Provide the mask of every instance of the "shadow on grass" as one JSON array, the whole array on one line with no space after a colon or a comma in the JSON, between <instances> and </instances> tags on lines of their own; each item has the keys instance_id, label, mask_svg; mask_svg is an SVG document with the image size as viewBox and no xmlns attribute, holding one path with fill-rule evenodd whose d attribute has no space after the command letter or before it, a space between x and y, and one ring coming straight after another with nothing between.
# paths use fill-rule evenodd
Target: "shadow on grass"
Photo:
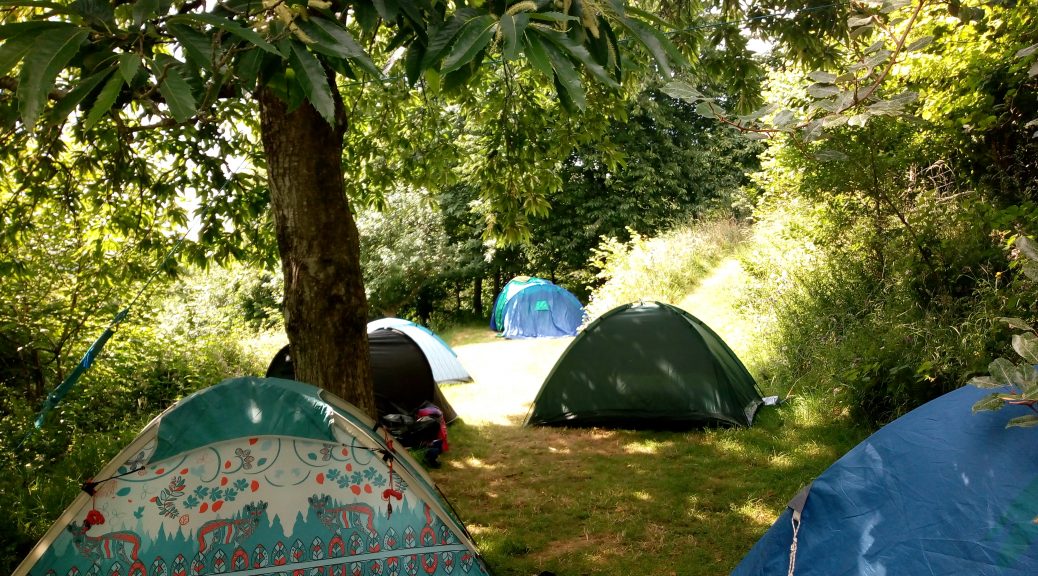
<instances>
[{"instance_id":1,"label":"shadow on grass","mask_svg":"<svg viewBox=\"0 0 1038 576\"><path fill-rule=\"evenodd\" d=\"M546 428L496 424L458 425L451 427L451 451L443 457L443 467L431 473L474 536L497 574L534 574L544 569L563 574L625 575L632 573L711 575L728 573L767 529L797 491L867 435L838 418L824 418L791 404L763 410L751 429L711 429L686 432L661 432Z\"/></svg>"}]
</instances>

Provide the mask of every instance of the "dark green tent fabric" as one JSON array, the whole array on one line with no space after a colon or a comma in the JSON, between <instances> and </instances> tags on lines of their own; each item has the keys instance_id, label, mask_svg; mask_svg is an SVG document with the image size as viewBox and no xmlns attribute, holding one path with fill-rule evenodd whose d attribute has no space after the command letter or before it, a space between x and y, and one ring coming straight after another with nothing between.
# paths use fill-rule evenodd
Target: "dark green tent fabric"
<instances>
[{"instance_id":1,"label":"dark green tent fabric","mask_svg":"<svg viewBox=\"0 0 1038 576\"><path fill-rule=\"evenodd\" d=\"M754 380L738 358L716 333L695 317L677 307L661 303L635 303L621 306L605 314L586 327L574 340L560 358L542 386L526 420L526 425L593 426L618 428L681 429L712 425L750 426L762 400Z\"/></svg>"}]
</instances>

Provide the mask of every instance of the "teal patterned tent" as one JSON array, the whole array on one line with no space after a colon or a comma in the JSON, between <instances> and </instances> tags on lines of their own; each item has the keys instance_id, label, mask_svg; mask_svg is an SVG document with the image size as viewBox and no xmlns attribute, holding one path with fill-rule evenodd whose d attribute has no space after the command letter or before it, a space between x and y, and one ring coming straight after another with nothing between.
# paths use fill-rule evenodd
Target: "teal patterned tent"
<instances>
[{"instance_id":1,"label":"teal patterned tent","mask_svg":"<svg viewBox=\"0 0 1038 576\"><path fill-rule=\"evenodd\" d=\"M281 379L241 378L229 380L191 395L158 416L110 464L104 466L15 571L15 576L180 576L218 574L247 576L309 574L330 576L479 575L490 574L463 525L444 500L427 474L404 450L392 447L372 421L346 402L310 385Z\"/></svg>"}]
</instances>

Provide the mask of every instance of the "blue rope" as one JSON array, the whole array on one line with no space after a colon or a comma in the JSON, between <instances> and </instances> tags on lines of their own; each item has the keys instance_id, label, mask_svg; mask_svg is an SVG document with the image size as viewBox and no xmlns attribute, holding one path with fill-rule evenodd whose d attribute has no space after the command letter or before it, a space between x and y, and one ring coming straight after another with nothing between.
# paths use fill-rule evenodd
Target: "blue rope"
<instances>
[{"instance_id":1,"label":"blue rope","mask_svg":"<svg viewBox=\"0 0 1038 576\"><path fill-rule=\"evenodd\" d=\"M189 228L159 263L147 280L127 306L115 315L109 325L87 350L81 360L68 376L46 398L34 423L34 429L41 429L48 413L60 403L80 378L91 366L119 325L127 316L130 310L148 288L157 276L161 265L172 258L183 244L191 229ZM34 430L30 430L29 434L23 442L32 434Z\"/></svg>"},{"instance_id":2,"label":"blue rope","mask_svg":"<svg viewBox=\"0 0 1038 576\"><path fill-rule=\"evenodd\" d=\"M94 360L114 333L116 327L127 315L129 311L128 307L119 312L97 340L90 346L77 366L64 380L61 384L48 394L40 411L34 423L36 430L41 428L47 415L68 393L79 379L91 366Z\"/></svg>"}]
</instances>

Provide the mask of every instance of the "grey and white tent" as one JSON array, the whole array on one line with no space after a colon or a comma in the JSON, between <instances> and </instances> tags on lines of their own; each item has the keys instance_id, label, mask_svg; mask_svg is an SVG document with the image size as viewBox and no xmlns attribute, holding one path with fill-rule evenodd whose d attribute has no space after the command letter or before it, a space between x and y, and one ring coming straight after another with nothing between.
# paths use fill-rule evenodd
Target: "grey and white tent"
<instances>
[{"instance_id":1,"label":"grey and white tent","mask_svg":"<svg viewBox=\"0 0 1038 576\"><path fill-rule=\"evenodd\" d=\"M457 355L445 341L429 329L408 320L397 318L384 318L368 323L367 328L369 334L376 330L391 328L402 332L411 338L419 347L426 358L432 370L434 381L438 383L451 382L469 382L474 380L458 359Z\"/></svg>"}]
</instances>

